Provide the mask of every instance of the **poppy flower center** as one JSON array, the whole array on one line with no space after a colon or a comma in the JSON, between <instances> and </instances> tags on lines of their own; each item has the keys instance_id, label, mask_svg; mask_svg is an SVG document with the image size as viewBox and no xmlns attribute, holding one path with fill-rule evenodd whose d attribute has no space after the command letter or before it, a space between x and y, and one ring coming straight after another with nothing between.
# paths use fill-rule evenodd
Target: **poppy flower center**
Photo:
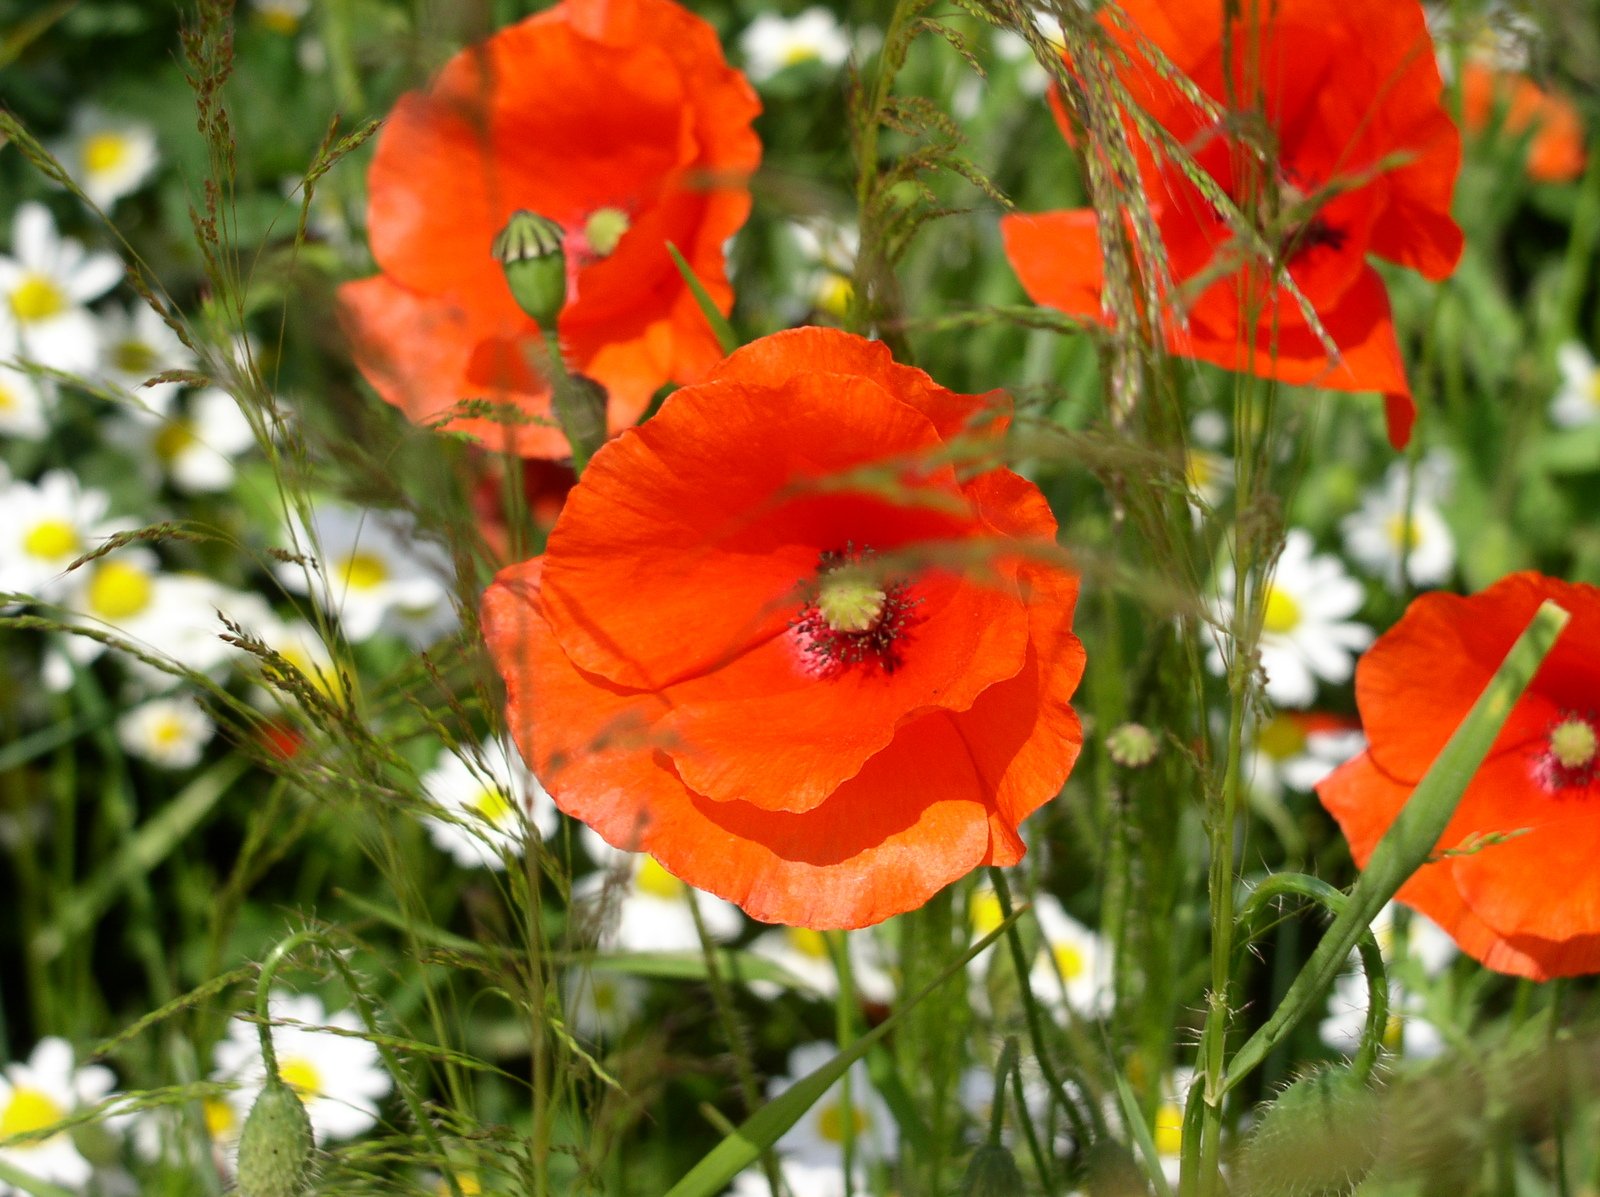
<instances>
[{"instance_id":1,"label":"poppy flower center","mask_svg":"<svg viewBox=\"0 0 1600 1197\"><path fill-rule=\"evenodd\" d=\"M1592 719L1569 713L1550 728L1545 749L1536 759L1534 767L1535 777L1549 791L1589 786L1600 767L1600 736Z\"/></svg>"},{"instance_id":2,"label":"poppy flower center","mask_svg":"<svg viewBox=\"0 0 1600 1197\"><path fill-rule=\"evenodd\" d=\"M585 222L582 235L590 254L597 257L606 257L613 253L631 226L628 214L619 208L603 207L593 212Z\"/></svg>"},{"instance_id":3,"label":"poppy flower center","mask_svg":"<svg viewBox=\"0 0 1600 1197\"><path fill-rule=\"evenodd\" d=\"M907 629L917 600L906 598L907 582L885 579L870 565L871 549L856 550L848 544L844 551L826 551L820 555L816 579L807 587L805 607L791 625L799 632L803 648L821 665L845 667L860 663L876 663L886 672L892 672L900 663L899 642Z\"/></svg>"}]
</instances>

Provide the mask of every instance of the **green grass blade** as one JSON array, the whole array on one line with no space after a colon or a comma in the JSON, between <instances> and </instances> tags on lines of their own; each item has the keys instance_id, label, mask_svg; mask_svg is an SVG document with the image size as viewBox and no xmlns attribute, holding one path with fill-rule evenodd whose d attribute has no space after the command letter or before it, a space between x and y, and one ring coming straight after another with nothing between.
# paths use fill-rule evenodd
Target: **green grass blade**
<instances>
[{"instance_id":1,"label":"green grass blade","mask_svg":"<svg viewBox=\"0 0 1600 1197\"><path fill-rule=\"evenodd\" d=\"M714 1197L742 1170L751 1165L803 1116L851 1066L892 1030L903 1016L955 976L963 972L968 963L997 940L1028 907L1021 907L885 1020L813 1072L800 1079L779 1096L761 1108L696 1164L693 1169L668 1191L664 1197Z\"/></svg>"},{"instance_id":2,"label":"green grass blade","mask_svg":"<svg viewBox=\"0 0 1600 1197\"><path fill-rule=\"evenodd\" d=\"M71 1190L40 1180L0 1159L0 1181L31 1197L76 1197Z\"/></svg>"},{"instance_id":3,"label":"green grass blade","mask_svg":"<svg viewBox=\"0 0 1600 1197\"><path fill-rule=\"evenodd\" d=\"M1481 765L1512 711L1569 619L1569 614L1551 601L1543 603L1378 844L1351 891L1349 899L1287 991L1279 1007L1238 1052L1228 1067L1221 1091L1226 1094L1264 1060L1275 1044L1320 1004L1323 995L1372 919L1432 852L1470 782Z\"/></svg>"},{"instance_id":4,"label":"green grass blade","mask_svg":"<svg viewBox=\"0 0 1600 1197\"><path fill-rule=\"evenodd\" d=\"M242 756L228 756L195 778L179 794L133 834L87 888L76 891L65 902L57 918L37 934L34 947L42 961L55 959L72 939L90 926L109 908L129 882L152 871L205 818L234 783L248 771L252 762Z\"/></svg>"},{"instance_id":5,"label":"green grass blade","mask_svg":"<svg viewBox=\"0 0 1600 1197\"><path fill-rule=\"evenodd\" d=\"M730 354L740 347L740 341L729 322L716 305L691 267L674 244L667 242L667 248L674 262L702 312L717 338L724 353Z\"/></svg>"}]
</instances>

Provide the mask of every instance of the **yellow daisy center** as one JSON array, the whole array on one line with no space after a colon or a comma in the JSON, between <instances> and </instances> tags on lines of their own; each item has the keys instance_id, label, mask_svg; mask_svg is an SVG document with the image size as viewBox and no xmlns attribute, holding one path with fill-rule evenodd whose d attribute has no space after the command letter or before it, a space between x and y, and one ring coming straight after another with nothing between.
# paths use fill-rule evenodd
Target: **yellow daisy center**
<instances>
[{"instance_id":1,"label":"yellow daisy center","mask_svg":"<svg viewBox=\"0 0 1600 1197\"><path fill-rule=\"evenodd\" d=\"M1307 736L1298 723L1287 715L1279 714L1262 727L1257 735L1256 744L1258 750L1273 760L1281 762L1299 755L1306 748Z\"/></svg>"},{"instance_id":2,"label":"yellow daisy center","mask_svg":"<svg viewBox=\"0 0 1600 1197\"><path fill-rule=\"evenodd\" d=\"M0 412L16 410L20 405L16 393L0 382Z\"/></svg>"},{"instance_id":3,"label":"yellow daisy center","mask_svg":"<svg viewBox=\"0 0 1600 1197\"><path fill-rule=\"evenodd\" d=\"M1600 749L1600 741L1594 727L1584 719L1570 718L1553 728L1549 736L1550 752L1560 765L1568 769L1579 769L1592 763Z\"/></svg>"},{"instance_id":4,"label":"yellow daisy center","mask_svg":"<svg viewBox=\"0 0 1600 1197\"><path fill-rule=\"evenodd\" d=\"M222 1139L228 1137L237 1125L237 1116L232 1106L221 1098L207 1097L202 1102L203 1117L206 1128L213 1139Z\"/></svg>"},{"instance_id":5,"label":"yellow daisy center","mask_svg":"<svg viewBox=\"0 0 1600 1197\"><path fill-rule=\"evenodd\" d=\"M81 544L77 529L67 521L59 519L47 519L36 524L25 536L22 543L23 550L30 556L51 561L67 558L76 554Z\"/></svg>"},{"instance_id":6,"label":"yellow daisy center","mask_svg":"<svg viewBox=\"0 0 1600 1197\"><path fill-rule=\"evenodd\" d=\"M785 929L785 936L791 948L800 954L815 959L825 959L827 955L826 941L820 932L809 928L790 927Z\"/></svg>"},{"instance_id":7,"label":"yellow daisy center","mask_svg":"<svg viewBox=\"0 0 1600 1197\"><path fill-rule=\"evenodd\" d=\"M635 885L638 891L661 899L675 899L683 895L683 883L671 874L653 857L645 856L640 863L635 880Z\"/></svg>"},{"instance_id":8,"label":"yellow daisy center","mask_svg":"<svg viewBox=\"0 0 1600 1197\"><path fill-rule=\"evenodd\" d=\"M10 302L14 314L18 321L25 324L48 320L66 311L70 305L67 295L55 281L39 273L29 273L11 293Z\"/></svg>"},{"instance_id":9,"label":"yellow daisy center","mask_svg":"<svg viewBox=\"0 0 1600 1197\"><path fill-rule=\"evenodd\" d=\"M176 418L165 423L152 440L152 448L158 459L169 465L199 441L191 420Z\"/></svg>"},{"instance_id":10,"label":"yellow daisy center","mask_svg":"<svg viewBox=\"0 0 1600 1197\"><path fill-rule=\"evenodd\" d=\"M1168 1101L1161 1104L1156 1115L1153 1139L1158 1154L1164 1156L1176 1156L1181 1154L1183 1110L1176 1102Z\"/></svg>"},{"instance_id":11,"label":"yellow daisy center","mask_svg":"<svg viewBox=\"0 0 1600 1197\"><path fill-rule=\"evenodd\" d=\"M300 17L281 5L257 10L256 16L263 26L275 33L285 36L291 36L297 32L300 24Z\"/></svg>"},{"instance_id":12,"label":"yellow daisy center","mask_svg":"<svg viewBox=\"0 0 1600 1197\"><path fill-rule=\"evenodd\" d=\"M785 67L819 59L819 51L815 45L801 42L795 42L785 48L781 57L781 65Z\"/></svg>"},{"instance_id":13,"label":"yellow daisy center","mask_svg":"<svg viewBox=\"0 0 1600 1197\"><path fill-rule=\"evenodd\" d=\"M153 372L157 362L157 354L151 346L144 342L131 338L118 343L112 351L113 362L117 370L130 375L145 375Z\"/></svg>"},{"instance_id":14,"label":"yellow daisy center","mask_svg":"<svg viewBox=\"0 0 1600 1197\"><path fill-rule=\"evenodd\" d=\"M1087 961L1082 951L1075 945L1064 943L1054 945L1052 950L1056 965L1063 980L1070 982L1084 976L1087 970Z\"/></svg>"},{"instance_id":15,"label":"yellow daisy center","mask_svg":"<svg viewBox=\"0 0 1600 1197\"><path fill-rule=\"evenodd\" d=\"M186 732L185 726L176 716L166 715L159 719L151 729L152 739L157 746L170 747L179 743L185 738Z\"/></svg>"},{"instance_id":16,"label":"yellow daisy center","mask_svg":"<svg viewBox=\"0 0 1600 1197\"><path fill-rule=\"evenodd\" d=\"M389 579L389 573L386 563L375 554L358 551L349 555L340 563L339 575L348 587L355 590L372 590Z\"/></svg>"},{"instance_id":17,"label":"yellow daisy center","mask_svg":"<svg viewBox=\"0 0 1600 1197\"><path fill-rule=\"evenodd\" d=\"M107 131L91 135L85 141L83 147L83 162L86 172L92 175L114 171L125 164L131 153L131 148L125 134Z\"/></svg>"},{"instance_id":18,"label":"yellow daisy center","mask_svg":"<svg viewBox=\"0 0 1600 1197\"><path fill-rule=\"evenodd\" d=\"M1388 517L1385 524L1385 530L1389 543L1396 548L1411 551L1418 547L1421 537L1420 530L1414 517L1409 520L1399 514Z\"/></svg>"},{"instance_id":19,"label":"yellow daisy center","mask_svg":"<svg viewBox=\"0 0 1600 1197\"><path fill-rule=\"evenodd\" d=\"M1275 634L1286 634L1298 627L1302 617L1300 605L1295 599L1276 585L1269 585L1265 596L1263 626L1265 632Z\"/></svg>"},{"instance_id":20,"label":"yellow daisy center","mask_svg":"<svg viewBox=\"0 0 1600 1197\"><path fill-rule=\"evenodd\" d=\"M844 319L848 314L854 299L854 289L851 279L842 274L830 271L817 287L815 301L818 308L837 319Z\"/></svg>"},{"instance_id":21,"label":"yellow daisy center","mask_svg":"<svg viewBox=\"0 0 1600 1197\"><path fill-rule=\"evenodd\" d=\"M468 805L469 809L481 816L493 825L498 825L513 811L513 804L504 792L497 788L486 788Z\"/></svg>"},{"instance_id":22,"label":"yellow daisy center","mask_svg":"<svg viewBox=\"0 0 1600 1197\"><path fill-rule=\"evenodd\" d=\"M968 919L974 936L980 938L990 933L1000 926L1003 921L1002 908L996 895L991 891L982 891L973 895L969 902L968 911Z\"/></svg>"},{"instance_id":23,"label":"yellow daisy center","mask_svg":"<svg viewBox=\"0 0 1600 1197\"><path fill-rule=\"evenodd\" d=\"M845 1134L846 1122L845 1110L841 1101L825 1105L818 1115L818 1131L823 1138L830 1142L843 1143ZM852 1104L850 1111L850 1121L853 1131L853 1137L858 1137L870 1127L870 1119L864 1109L857 1105Z\"/></svg>"},{"instance_id":24,"label":"yellow daisy center","mask_svg":"<svg viewBox=\"0 0 1600 1197\"><path fill-rule=\"evenodd\" d=\"M62 1121L68 1112L48 1094L36 1088L18 1087L13 1092L11 1100L0 1113L0 1139L38 1131Z\"/></svg>"},{"instance_id":25,"label":"yellow daisy center","mask_svg":"<svg viewBox=\"0 0 1600 1197\"><path fill-rule=\"evenodd\" d=\"M102 565L95 571L87 590L87 604L94 615L109 621L124 619L143 611L151 602L153 585L150 575L139 567L123 562L112 561Z\"/></svg>"},{"instance_id":26,"label":"yellow daisy center","mask_svg":"<svg viewBox=\"0 0 1600 1197\"><path fill-rule=\"evenodd\" d=\"M283 1081L303 1099L319 1096L323 1093L323 1083L320 1070L315 1063L302 1057L298 1057L280 1061L279 1072Z\"/></svg>"},{"instance_id":27,"label":"yellow daisy center","mask_svg":"<svg viewBox=\"0 0 1600 1197\"><path fill-rule=\"evenodd\" d=\"M1588 396L1590 400L1595 406L1600 407L1600 370L1596 370L1591 376L1588 383Z\"/></svg>"}]
</instances>

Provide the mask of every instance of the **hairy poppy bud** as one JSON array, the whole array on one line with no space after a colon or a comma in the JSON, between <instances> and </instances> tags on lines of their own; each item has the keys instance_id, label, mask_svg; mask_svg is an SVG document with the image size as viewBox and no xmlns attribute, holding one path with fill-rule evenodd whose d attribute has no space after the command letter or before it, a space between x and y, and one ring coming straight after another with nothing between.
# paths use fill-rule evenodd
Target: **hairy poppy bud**
<instances>
[{"instance_id":1,"label":"hairy poppy bud","mask_svg":"<svg viewBox=\"0 0 1600 1197\"><path fill-rule=\"evenodd\" d=\"M1239 1192L1249 1195L1294 1193L1312 1197L1330 1197L1351 1192L1371 1168L1382 1140L1382 1114L1376 1094L1348 1070L1329 1068L1295 1080L1263 1113L1239 1158Z\"/></svg>"},{"instance_id":2,"label":"hairy poppy bud","mask_svg":"<svg viewBox=\"0 0 1600 1197\"><path fill-rule=\"evenodd\" d=\"M303 1197L309 1190L310 1168L314 1142L309 1118L299 1097L278 1077L273 1075L252 1105L241 1132L238 1155L237 1190L239 1197Z\"/></svg>"},{"instance_id":3,"label":"hairy poppy bud","mask_svg":"<svg viewBox=\"0 0 1600 1197\"><path fill-rule=\"evenodd\" d=\"M523 311L543 328L553 330L566 301L567 279L562 227L554 221L526 210L518 210L493 242L491 253L501 264L513 296Z\"/></svg>"},{"instance_id":4,"label":"hairy poppy bud","mask_svg":"<svg viewBox=\"0 0 1600 1197\"><path fill-rule=\"evenodd\" d=\"M961 1197L1021 1197L1025 1190L1022 1177L1010 1151L996 1143L978 1147L969 1163L960 1190Z\"/></svg>"}]
</instances>

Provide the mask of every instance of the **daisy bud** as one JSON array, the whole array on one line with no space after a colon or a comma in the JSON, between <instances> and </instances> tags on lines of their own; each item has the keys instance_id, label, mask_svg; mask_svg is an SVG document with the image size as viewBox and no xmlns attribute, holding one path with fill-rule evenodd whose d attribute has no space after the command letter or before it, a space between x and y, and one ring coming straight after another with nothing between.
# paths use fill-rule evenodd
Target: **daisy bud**
<instances>
[{"instance_id":1,"label":"daisy bud","mask_svg":"<svg viewBox=\"0 0 1600 1197\"><path fill-rule=\"evenodd\" d=\"M1148 729L1139 724L1129 722L1116 727L1106 738L1106 748L1113 761L1119 765L1130 768L1141 768L1149 764L1156 756L1159 748L1157 737Z\"/></svg>"},{"instance_id":2,"label":"daisy bud","mask_svg":"<svg viewBox=\"0 0 1600 1197\"><path fill-rule=\"evenodd\" d=\"M238 1150L237 1191L239 1197L303 1197L309 1190L310 1168L314 1142L310 1120L300 1099L280 1077L273 1075L253 1104L242 1129Z\"/></svg>"},{"instance_id":3,"label":"daisy bud","mask_svg":"<svg viewBox=\"0 0 1600 1197\"><path fill-rule=\"evenodd\" d=\"M526 210L518 210L494 240L491 253L502 265L511 292L521 309L544 329L554 329L567 297L566 260L563 246L564 230L556 222Z\"/></svg>"},{"instance_id":4,"label":"daisy bud","mask_svg":"<svg viewBox=\"0 0 1600 1197\"><path fill-rule=\"evenodd\" d=\"M961 1197L1022 1197L1025 1191L1023 1179L1010 1151L1004 1147L996 1144L987 1144L978 1148L968 1165L960 1191Z\"/></svg>"}]
</instances>

